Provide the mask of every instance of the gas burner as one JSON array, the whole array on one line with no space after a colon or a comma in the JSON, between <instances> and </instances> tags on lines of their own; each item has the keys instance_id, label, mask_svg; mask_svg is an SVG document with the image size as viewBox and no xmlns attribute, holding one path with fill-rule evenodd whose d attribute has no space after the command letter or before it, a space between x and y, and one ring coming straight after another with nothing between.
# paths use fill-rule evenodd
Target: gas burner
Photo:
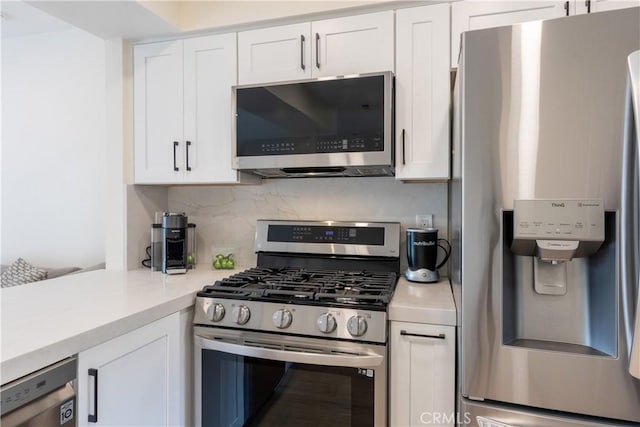
<instances>
[{"instance_id":1,"label":"gas burner","mask_svg":"<svg viewBox=\"0 0 640 427\"><path fill-rule=\"evenodd\" d=\"M224 297L265 301L275 301L293 303L335 305L361 305L386 307L392 295L398 277L394 272L380 273L361 271L321 270L313 270L293 268L283 268L277 269L254 267L214 283L214 285L205 287L197 296Z\"/></svg>"}]
</instances>

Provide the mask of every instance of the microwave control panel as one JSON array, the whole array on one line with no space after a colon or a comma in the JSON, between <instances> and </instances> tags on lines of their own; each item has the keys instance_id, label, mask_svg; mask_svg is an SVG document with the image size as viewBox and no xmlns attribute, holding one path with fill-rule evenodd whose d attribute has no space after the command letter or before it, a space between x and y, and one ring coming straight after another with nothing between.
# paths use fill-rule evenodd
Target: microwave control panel
<instances>
[{"instance_id":1,"label":"microwave control panel","mask_svg":"<svg viewBox=\"0 0 640 427\"><path fill-rule=\"evenodd\" d=\"M384 145L382 136L360 136L347 138L337 137L328 137L315 140L307 138L292 138L256 141L250 144L238 145L238 155L243 156L253 156L276 155L328 153L353 152L384 151Z\"/></svg>"},{"instance_id":2,"label":"microwave control panel","mask_svg":"<svg viewBox=\"0 0 640 427\"><path fill-rule=\"evenodd\" d=\"M514 200L514 240L524 239L529 240L569 240L602 242L604 238L604 209L602 200Z\"/></svg>"}]
</instances>

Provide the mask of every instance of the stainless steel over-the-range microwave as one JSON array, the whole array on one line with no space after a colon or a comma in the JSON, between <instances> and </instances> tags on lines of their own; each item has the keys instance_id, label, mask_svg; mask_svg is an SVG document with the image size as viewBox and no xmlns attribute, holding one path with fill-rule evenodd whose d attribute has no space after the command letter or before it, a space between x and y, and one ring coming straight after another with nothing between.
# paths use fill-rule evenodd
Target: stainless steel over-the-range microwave
<instances>
[{"instance_id":1,"label":"stainless steel over-the-range microwave","mask_svg":"<svg viewBox=\"0 0 640 427\"><path fill-rule=\"evenodd\" d=\"M392 72L384 72L263 85L238 86L233 88L234 94L233 162L234 168L268 178L322 176L394 176L393 111L394 85Z\"/></svg>"}]
</instances>

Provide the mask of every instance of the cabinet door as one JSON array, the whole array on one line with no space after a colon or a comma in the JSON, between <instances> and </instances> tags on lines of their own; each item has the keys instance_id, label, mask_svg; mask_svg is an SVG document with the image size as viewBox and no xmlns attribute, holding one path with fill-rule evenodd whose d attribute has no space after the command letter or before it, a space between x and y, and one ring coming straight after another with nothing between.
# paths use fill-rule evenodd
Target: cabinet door
<instances>
[{"instance_id":1,"label":"cabinet door","mask_svg":"<svg viewBox=\"0 0 640 427\"><path fill-rule=\"evenodd\" d=\"M396 17L396 178L404 180L449 179L449 129L450 89L449 48L447 43L442 42L448 38L450 27L449 23L450 7L448 3L398 10Z\"/></svg>"},{"instance_id":2,"label":"cabinet door","mask_svg":"<svg viewBox=\"0 0 640 427\"><path fill-rule=\"evenodd\" d=\"M183 167L181 154L183 149L183 87L183 70L182 41L173 41L134 46L134 159L136 183L171 183L178 182L182 179Z\"/></svg>"},{"instance_id":3,"label":"cabinet door","mask_svg":"<svg viewBox=\"0 0 640 427\"><path fill-rule=\"evenodd\" d=\"M238 181L238 174L231 166L231 106L232 86L236 84L236 34L221 35L186 39L184 43L184 143L185 167L184 182L195 183L232 183Z\"/></svg>"},{"instance_id":4,"label":"cabinet door","mask_svg":"<svg viewBox=\"0 0 640 427\"><path fill-rule=\"evenodd\" d=\"M453 426L455 421L455 327L399 322L391 322L391 351L390 394L390 426L421 426L426 424L436 426Z\"/></svg>"},{"instance_id":5,"label":"cabinet door","mask_svg":"<svg viewBox=\"0 0 640 427\"><path fill-rule=\"evenodd\" d=\"M394 71L394 18L393 11L381 12L312 22L312 51L313 77L331 76L386 71Z\"/></svg>"},{"instance_id":6,"label":"cabinet door","mask_svg":"<svg viewBox=\"0 0 640 427\"><path fill-rule=\"evenodd\" d=\"M640 0L576 0L576 13L580 14L598 12L625 8L636 7L640 6Z\"/></svg>"},{"instance_id":7,"label":"cabinet door","mask_svg":"<svg viewBox=\"0 0 640 427\"><path fill-rule=\"evenodd\" d=\"M238 84L246 84L263 83L303 79L311 77L311 54L310 23L295 24L241 32L238 33Z\"/></svg>"},{"instance_id":8,"label":"cabinet door","mask_svg":"<svg viewBox=\"0 0 640 427\"><path fill-rule=\"evenodd\" d=\"M186 421L184 379L181 370L181 347L184 343L180 342L180 313L176 313L80 353L78 357L78 425L83 426L169 426L184 425ZM97 420L88 423L89 415L97 415Z\"/></svg>"},{"instance_id":9,"label":"cabinet door","mask_svg":"<svg viewBox=\"0 0 640 427\"><path fill-rule=\"evenodd\" d=\"M573 2L557 1L500 1L466 0L452 3L451 63L453 67L457 67L460 47L460 36L464 31L511 25L528 21L540 20L559 17L568 15L564 5L574 6Z\"/></svg>"}]
</instances>

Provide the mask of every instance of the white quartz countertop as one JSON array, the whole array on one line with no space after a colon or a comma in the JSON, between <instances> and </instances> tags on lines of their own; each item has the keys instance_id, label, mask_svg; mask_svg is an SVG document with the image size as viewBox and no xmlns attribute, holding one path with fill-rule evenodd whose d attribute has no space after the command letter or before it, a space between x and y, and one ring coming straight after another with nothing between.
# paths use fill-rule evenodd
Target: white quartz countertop
<instances>
[{"instance_id":1,"label":"white quartz countertop","mask_svg":"<svg viewBox=\"0 0 640 427\"><path fill-rule=\"evenodd\" d=\"M193 305L196 292L204 286L241 270L212 270L206 266L181 275L166 275L148 270L120 271L109 271L101 270L67 276L0 290L0 382L4 384L55 362Z\"/></svg>"},{"instance_id":2,"label":"white quartz countertop","mask_svg":"<svg viewBox=\"0 0 640 427\"><path fill-rule=\"evenodd\" d=\"M243 269L217 271L202 267L182 275L166 275L148 270L120 271L108 271L102 270L67 276L0 290L0 383L7 383L58 361L193 305L196 292L203 287ZM433 284L414 284L401 277L389 308L389 320L448 325L456 325L456 313L449 283L444 281Z\"/></svg>"},{"instance_id":3,"label":"white quartz countertop","mask_svg":"<svg viewBox=\"0 0 640 427\"><path fill-rule=\"evenodd\" d=\"M456 324L456 310L452 292L448 279L442 280L436 283L416 283L410 282L403 277L401 277L398 282L391 302L389 308L389 319L392 321L398 321L455 326Z\"/></svg>"}]
</instances>

